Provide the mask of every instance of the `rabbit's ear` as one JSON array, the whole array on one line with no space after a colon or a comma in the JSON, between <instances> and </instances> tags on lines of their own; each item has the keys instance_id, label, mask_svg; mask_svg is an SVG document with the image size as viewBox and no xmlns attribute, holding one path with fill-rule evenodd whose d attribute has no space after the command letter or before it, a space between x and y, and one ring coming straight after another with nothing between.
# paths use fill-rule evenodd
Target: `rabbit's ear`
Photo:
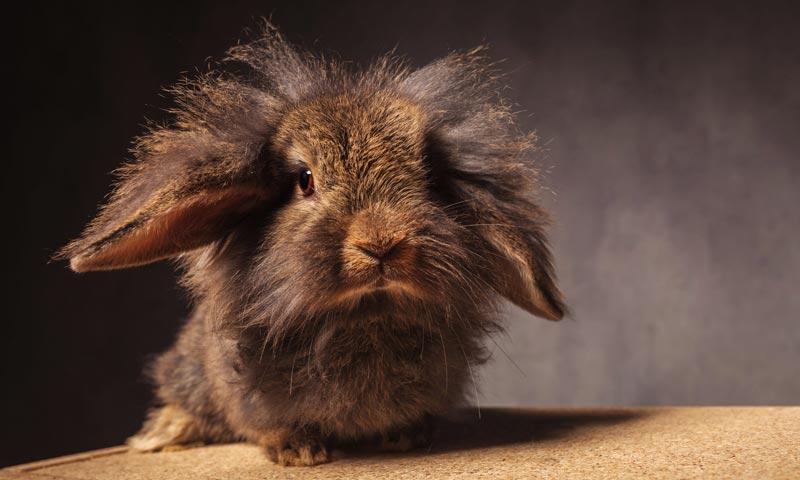
<instances>
[{"instance_id":1,"label":"rabbit's ear","mask_svg":"<svg viewBox=\"0 0 800 480\"><path fill-rule=\"evenodd\" d=\"M253 186L233 186L222 188L206 189L169 202L168 206L154 210L148 208L137 211L127 218L117 218L102 227L103 234L94 234L94 230L69 245L60 256L69 259L71 268L77 272L118 269L142 265L173 256L192 250L217 240L248 213L267 204L270 195L266 189Z\"/></svg>"},{"instance_id":2,"label":"rabbit's ear","mask_svg":"<svg viewBox=\"0 0 800 480\"><path fill-rule=\"evenodd\" d=\"M500 256L496 271L495 287L499 293L518 306L535 315L550 320L560 320L564 315L566 309L562 295L555 282L551 256L543 233L539 228L529 232L520 232L504 226L490 226L485 230L485 236Z\"/></svg>"},{"instance_id":3,"label":"rabbit's ear","mask_svg":"<svg viewBox=\"0 0 800 480\"><path fill-rule=\"evenodd\" d=\"M518 306L535 315L550 320L560 320L567 311L562 294L556 284L552 257L546 240L545 229L550 219L544 211L532 203L520 199L515 203L502 204L493 196L479 190L469 188L470 195L475 199L476 226L491 252L486 259L492 262L493 286L500 294Z\"/></svg>"},{"instance_id":4,"label":"rabbit's ear","mask_svg":"<svg viewBox=\"0 0 800 480\"><path fill-rule=\"evenodd\" d=\"M120 181L110 199L80 237L63 248L54 258L61 260L69 259L71 268L78 272L118 269L146 264L198 248L221 238L249 213L268 208L275 195L269 187L270 183L266 165L258 165L262 161L247 154L248 148L237 148L232 145L209 147L212 140L197 132L162 131L156 136L148 137L138 153L139 160L121 169Z\"/></svg>"}]
</instances>

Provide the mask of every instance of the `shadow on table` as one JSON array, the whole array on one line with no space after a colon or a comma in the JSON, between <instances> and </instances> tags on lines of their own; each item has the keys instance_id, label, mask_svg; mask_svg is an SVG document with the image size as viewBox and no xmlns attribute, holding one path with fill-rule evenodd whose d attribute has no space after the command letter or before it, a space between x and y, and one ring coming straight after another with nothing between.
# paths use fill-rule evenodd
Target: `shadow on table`
<instances>
[{"instance_id":1,"label":"shadow on table","mask_svg":"<svg viewBox=\"0 0 800 480\"><path fill-rule=\"evenodd\" d=\"M636 420L650 414L622 409L572 410L568 409L554 410L539 410L504 408L483 408L478 415L477 409L461 410L454 419L440 421L433 437L430 453L481 448L521 443L538 442L577 436L589 428L615 425Z\"/></svg>"},{"instance_id":2,"label":"shadow on table","mask_svg":"<svg viewBox=\"0 0 800 480\"><path fill-rule=\"evenodd\" d=\"M438 420L429 449L419 449L406 453L412 456L416 455L503 446L579 437L589 429L620 424L637 420L655 413L623 409L542 409L482 408L479 413L477 409L464 409L457 412L450 418ZM342 448L351 456L370 456L382 453L364 445L351 445Z\"/></svg>"}]
</instances>

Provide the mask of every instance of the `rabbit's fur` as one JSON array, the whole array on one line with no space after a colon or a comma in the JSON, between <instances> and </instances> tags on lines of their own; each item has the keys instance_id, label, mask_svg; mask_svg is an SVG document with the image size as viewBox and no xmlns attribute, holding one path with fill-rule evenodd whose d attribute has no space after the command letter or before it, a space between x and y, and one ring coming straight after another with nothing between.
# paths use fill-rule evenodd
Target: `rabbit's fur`
<instances>
[{"instance_id":1,"label":"rabbit's fur","mask_svg":"<svg viewBox=\"0 0 800 480\"><path fill-rule=\"evenodd\" d=\"M329 460L328 448L341 443L378 442L386 448L405 449L426 442L430 419L458 404L472 387L474 368L486 358L481 340L498 327L496 311L502 295L535 315L555 320L562 317L565 308L556 285L544 231L549 217L534 203L537 175L530 158L534 137L517 131L509 108L497 95L496 77L481 50L453 54L415 71L389 55L362 72L289 46L269 24L255 41L231 48L226 62L239 66L235 74L214 71L171 89L177 98L173 124L154 127L132 148L136 160L123 168L112 197L82 235L59 253L77 271L123 268L175 256L196 308L174 346L156 361L153 370L159 406L129 445L145 451L198 442L246 439L261 445L273 461L288 465L310 465ZM316 190L308 196L298 186L298 173L310 169Z\"/></svg>"}]
</instances>

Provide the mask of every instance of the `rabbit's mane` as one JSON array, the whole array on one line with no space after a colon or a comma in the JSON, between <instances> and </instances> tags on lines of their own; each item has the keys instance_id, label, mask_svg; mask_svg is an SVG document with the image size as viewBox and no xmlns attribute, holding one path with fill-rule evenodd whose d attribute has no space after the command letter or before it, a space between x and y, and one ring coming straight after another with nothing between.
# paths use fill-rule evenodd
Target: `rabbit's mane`
<instances>
[{"instance_id":1,"label":"rabbit's mane","mask_svg":"<svg viewBox=\"0 0 800 480\"><path fill-rule=\"evenodd\" d=\"M282 115L292 108L317 97L341 94L368 96L377 92L391 92L413 102L425 112L429 140L458 159L457 167L473 175L486 175L496 186L509 192L531 192L529 182L536 182L537 173L525 157L535 148L535 134L522 132L516 127L510 106L498 92L500 75L486 56L486 47L451 54L420 69L412 69L406 60L394 54L382 56L363 69L324 55L311 53L287 42L276 28L268 23L254 40L230 48L220 67L198 77L185 79L167 90L176 98L173 123L161 126L152 126L149 132L137 140L133 149L136 157L144 158L154 151L160 153L177 142L175 131L184 131L183 142L197 141L196 150L207 149L207 156L231 159L251 157L279 123Z\"/></svg>"}]
</instances>

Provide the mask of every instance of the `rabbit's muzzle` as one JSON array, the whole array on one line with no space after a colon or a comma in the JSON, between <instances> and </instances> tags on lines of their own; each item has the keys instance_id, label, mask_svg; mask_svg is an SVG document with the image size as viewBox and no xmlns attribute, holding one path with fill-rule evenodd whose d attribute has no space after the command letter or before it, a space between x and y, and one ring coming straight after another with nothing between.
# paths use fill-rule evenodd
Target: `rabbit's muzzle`
<instances>
[{"instance_id":1,"label":"rabbit's muzzle","mask_svg":"<svg viewBox=\"0 0 800 480\"><path fill-rule=\"evenodd\" d=\"M417 255L417 246L415 240L416 227L408 217L387 206L375 205L354 214L342 246L342 271L344 276L354 283L355 287L362 288L372 286L376 288L387 288L396 283L412 283Z\"/></svg>"}]
</instances>

